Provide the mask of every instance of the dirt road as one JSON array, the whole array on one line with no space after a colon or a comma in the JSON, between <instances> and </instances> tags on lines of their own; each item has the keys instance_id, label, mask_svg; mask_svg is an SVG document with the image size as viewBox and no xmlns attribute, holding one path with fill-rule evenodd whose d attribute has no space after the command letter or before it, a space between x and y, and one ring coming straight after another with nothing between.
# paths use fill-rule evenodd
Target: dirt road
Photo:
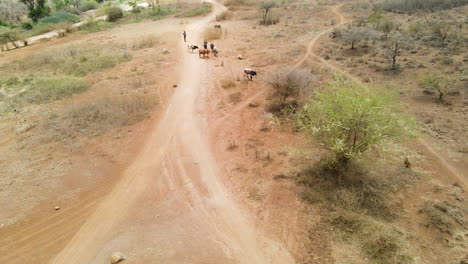
<instances>
[{"instance_id":1,"label":"dirt road","mask_svg":"<svg viewBox=\"0 0 468 264\"><path fill-rule=\"evenodd\" d=\"M141 153L126 171L111 193L100 202L95 212L90 215L79 230L61 252L53 259L52 263L101 263L114 248L122 248L126 238L145 237L144 245L159 249L157 259L163 263L257 263L294 263L292 256L278 244L262 235L251 223L249 219L229 196L219 178L216 163L212 154L204 123L204 108L199 96L205 88L202 83L207 63L194 54L182 53L180 82L162 118L154 128L150 139ZM209 16L193 23L186 27L190 39L199 41L200 33L215 16L225 8L214 1L214 12ZM120 235L116 243L116 230L124 231L142 220L131 212L143 212L154 217L150 226L140 234ZM185 49L185 43L181 43L180 49ZM132 248L133 253L139 251ZM129 257L128 262L133 262Z\"/></svg>"}]
</instances>

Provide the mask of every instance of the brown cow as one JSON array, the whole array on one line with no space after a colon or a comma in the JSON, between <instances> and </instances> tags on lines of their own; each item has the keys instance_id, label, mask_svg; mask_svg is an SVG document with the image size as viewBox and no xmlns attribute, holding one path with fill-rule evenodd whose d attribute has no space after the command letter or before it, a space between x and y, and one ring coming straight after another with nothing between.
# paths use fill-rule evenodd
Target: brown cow
<instances>
[{"instance_id":1,"label":"brown cow","mask_svg":"<svg viewBox=\"0 0 468 264\"><path fill-rule=\"evenodd\" d=\"M211 50L205 49L199 49L199 55L200 59L202 57L209 57L210 51Z\"/></svg>"}]
</instances>

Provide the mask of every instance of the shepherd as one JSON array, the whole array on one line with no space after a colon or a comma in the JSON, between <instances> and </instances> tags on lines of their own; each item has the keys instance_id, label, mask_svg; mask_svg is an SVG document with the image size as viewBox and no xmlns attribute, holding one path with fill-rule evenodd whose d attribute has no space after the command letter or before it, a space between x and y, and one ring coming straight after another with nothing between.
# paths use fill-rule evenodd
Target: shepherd
<instances>
[{"instance_id":1,"label":"shepherd","mask_svg":"<svg viewBox=\"0 0 468 264\"><path fill-rule=\"evenodd\" d=\"M212 42L210 45L211 50L214 51L215 46Z\"/></svg>"},{"instance_id":2,"label":"shepherd","mask_svg":"<svg viewBox=\"0 0 468 264\"><path fill-rule=\"evenodd\" d=\"M185 29L183 33L183 35L182 33L184 40L185 43L186 41L186 34L187 36Z\"/></svg>"},{"instance_id":3,"label":"shepherd","mask_svg":"<svg viewBox=\"0 0 468 264\"><path fill-rule=\"evenodd\" d=\"M206 40L203 42L203 45L204 49L208 49L208 44Z\"/></svg>"}]
</instances>

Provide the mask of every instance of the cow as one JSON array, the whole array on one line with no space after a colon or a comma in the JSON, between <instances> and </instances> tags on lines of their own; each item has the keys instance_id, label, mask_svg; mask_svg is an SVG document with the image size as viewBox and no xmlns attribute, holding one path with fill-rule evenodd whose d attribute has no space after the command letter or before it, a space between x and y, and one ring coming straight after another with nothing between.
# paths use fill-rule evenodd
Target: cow
<instances>
[{"instance_id":1,"label":"cow","mask_svg":"<svg viewBox=\"0 0 468 264\"><path fill-rule=\"evenodd\" d=\"M192 52L197 49L199 49L199 47L195 45L188 45L187 50L191 52Z\"/></svg>"},{"instance_id":2,"label":"cow","mask_svg":"<svg viewBox=\"0 0 468 264\"><path fill-rule=\"evenodd\" d=\"M200 59L202 57L209 57L210 50L206 49L199 49L199 55Z\"/></svg>"},{"instance_id":3,"label":"cow","mask_svg":"<svg viewBox=\"0 0 468 264\"><path fill-rule=\"evenodd\" d=\"M243 74L245 78L252 80L253 78L253 77L257 75L256 71L253 70L249 68L245 68L244 70L244 74Z\"/></svg>"}]
</instances>

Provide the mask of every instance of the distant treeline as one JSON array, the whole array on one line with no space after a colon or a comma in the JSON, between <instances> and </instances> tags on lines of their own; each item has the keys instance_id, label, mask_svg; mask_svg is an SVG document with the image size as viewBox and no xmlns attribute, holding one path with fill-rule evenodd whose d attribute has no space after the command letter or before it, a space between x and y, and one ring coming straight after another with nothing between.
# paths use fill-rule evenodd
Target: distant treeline
<instances>
[{"instance_id":1,"label":"distant treeline","mask_svg":"<svg viewBox=\"0 0 468 264\"><path fill-rule=\"evenodd\" d=\"M382 8L387 11L407 13L409 12L426 11L436 11L441 10L448 9L461 6L468 4L468 0L384 0L381 4Z\"/></svg>"}]
</instances>

